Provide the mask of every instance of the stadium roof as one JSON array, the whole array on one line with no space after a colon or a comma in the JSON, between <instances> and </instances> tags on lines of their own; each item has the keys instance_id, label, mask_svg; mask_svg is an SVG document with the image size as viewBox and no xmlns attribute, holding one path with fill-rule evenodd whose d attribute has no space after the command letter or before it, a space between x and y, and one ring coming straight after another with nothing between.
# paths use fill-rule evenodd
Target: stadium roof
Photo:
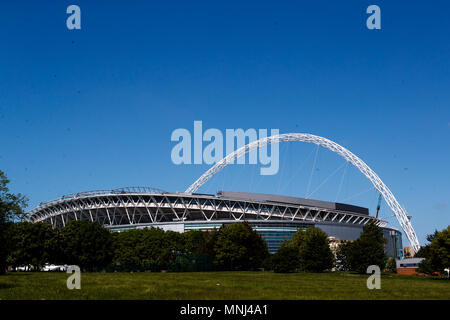
<instances>
[{"instance_id":1,"label":"stadium roof","mask_svg":"<svg viewBox=\"0 0 450 320\"><path fill-rule=\"evenodd\" d=\"M358 213L362 214L369 215L369 210L367 208L346 204L301 198L294 197L269 194L257 193L238 192L224 191L218 191L217 195L223 199L238 200L245 200L257 202L275 203L292 204L308 206L321 208L328 209L345 211Z\"/></svg>"}]
</instances>

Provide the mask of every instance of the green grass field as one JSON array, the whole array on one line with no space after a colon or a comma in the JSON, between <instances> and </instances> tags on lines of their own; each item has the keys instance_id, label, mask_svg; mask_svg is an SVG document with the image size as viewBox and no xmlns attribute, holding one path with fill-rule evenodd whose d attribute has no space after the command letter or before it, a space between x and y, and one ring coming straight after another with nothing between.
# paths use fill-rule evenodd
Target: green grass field
<instances>
[{"instance_id":1,"label":"green grass field","mask_svg":"<svg viewBox=\"0 0 450 320\"><path fill-rule=\"evenodd\" d=\"M285 274L277 274L269 272L222 272L188 273L81 273L81 290L68 290L66 286L66 280L69 275L65 273L42 273L10 273L0 277L0 299L6 300L13 299L196 299L446 299L450 299L450 281L417 276L383 275L381 279L381 290L369 290L366 286L367 276L341 272L317 274L307 273Z\"/></svg>"}]
</instances>

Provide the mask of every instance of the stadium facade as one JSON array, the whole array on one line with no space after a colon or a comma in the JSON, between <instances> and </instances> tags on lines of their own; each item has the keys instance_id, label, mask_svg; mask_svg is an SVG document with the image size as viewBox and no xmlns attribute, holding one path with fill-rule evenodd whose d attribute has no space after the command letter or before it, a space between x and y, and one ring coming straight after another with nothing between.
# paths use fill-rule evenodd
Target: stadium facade
<instances>
[{"instance_id":1,"label":"stadium facade","mask_svg":"<svg viewBox=\"0 0 450 320\"><path fill-rule=\"evenodd\" d=\"M386 222L369 215L369 209L347 204L276 195L238 192L218 191L216 195L193 193L172 193L157 189L144 187L128 187L119 189L85 192L67 195L55 200L42 203L28 214L31 222L45 222L57 228L63 227L69 220L83 220L96 221L113 231L122 231L127 229L153 227L180 232L192 230L209 230L240 221L246 221L265 238L271 253L275 252L283 239L291 237L298 229L313 226L320 228L331 237L340 240L356 240L367 223L372 222L381 227L386 241L386 254L391 257L401 258L402 254L402 233L396 229L388 227Z\"/></svg>"}]
</instances>

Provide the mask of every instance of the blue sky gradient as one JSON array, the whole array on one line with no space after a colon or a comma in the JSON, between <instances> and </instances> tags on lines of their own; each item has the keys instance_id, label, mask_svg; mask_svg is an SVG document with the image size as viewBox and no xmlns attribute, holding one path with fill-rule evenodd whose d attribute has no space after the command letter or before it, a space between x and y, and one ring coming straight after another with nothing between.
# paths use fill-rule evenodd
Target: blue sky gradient
<instances>
[{"instance_id":1,"label":"blue sky gradient","mask_svg":"<svg viewBox=\"0 0 450 320\"><path fill-rule=\"evenodd\" d=\"M45 201L73 192L136 185L154 186L170 191L182 191L207 169L207 165L175 166L170 159L172 131L177 128L193 129L193 120L202 120L204 128L278 128L280 133L305 132L327 137L348 148L374 169L413 217L412 221L422 244L426 235L450 224L450 25L448 1L375 1L247 1L78 1L3 1L0 5L0 167L12 181L11 191L25 193L30 198L30 209ZM226 168L198 191L214 192L220 189L275 193L304 196L311 175L314 146L293 143L280 146L282 168L277 176L259 177L257 166L238 166ZM371 186L355 169L341 170L314 195L316 199L345 201L368 207L373 213L378 194L373 190L357 195ZM320 185L344 160L321 148L311 183L311 190ZM66 29L66 8L71 4L80 5L82 14L82 30ZM381 7L382 30L367 30L365 9L373 3ZM388 221L397 226L384 203L381 212Z\"/></svg>"}]
</instances>

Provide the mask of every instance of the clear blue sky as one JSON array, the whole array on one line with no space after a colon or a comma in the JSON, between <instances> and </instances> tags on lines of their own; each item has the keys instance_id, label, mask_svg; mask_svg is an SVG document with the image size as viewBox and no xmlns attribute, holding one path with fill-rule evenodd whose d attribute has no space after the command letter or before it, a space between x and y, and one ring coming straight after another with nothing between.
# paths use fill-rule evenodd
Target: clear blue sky
<instances>
[{"instance_id":1,"label":"clear blue sky","mask_svg":"<svg viewBox=\"0 0 450 320\"><path fill-rule=\"evenodd\" d=\"M170 161L171 133L176 128L192 129L194 120L202 120L205 128L279 128L281 133L308 132L329 138L347 147L373 168L413 217L413 224L422 243L427 235L450 224L450 6L448 1L326 1L86 1L2 1L0 5L0 168L12 179L11 191L25 193L30 198L30 210L40 202L78 191L113 188L130 185L148 185L171 191L182 191L209 167L205 165L177 166ZM298 143L280 146L282 168L276 177L259 177L255 165L226 168L199 191L214 192L218 189L279 193L304 196L311 174L315 147ZM354 168L339 171L312 198L348 202L366 206L373 212L377 197L376 191L362 192L371 186ZM338 156L320 149L310 185L312 191L343 162ZM82 30L66 29L66 7L71 4L80 5L82 13ZM382 30L368 30L365 25L367 6L377 4L381 7ZM396 226L384 203L380 213Z\"/></svg>"}]
</instances>

